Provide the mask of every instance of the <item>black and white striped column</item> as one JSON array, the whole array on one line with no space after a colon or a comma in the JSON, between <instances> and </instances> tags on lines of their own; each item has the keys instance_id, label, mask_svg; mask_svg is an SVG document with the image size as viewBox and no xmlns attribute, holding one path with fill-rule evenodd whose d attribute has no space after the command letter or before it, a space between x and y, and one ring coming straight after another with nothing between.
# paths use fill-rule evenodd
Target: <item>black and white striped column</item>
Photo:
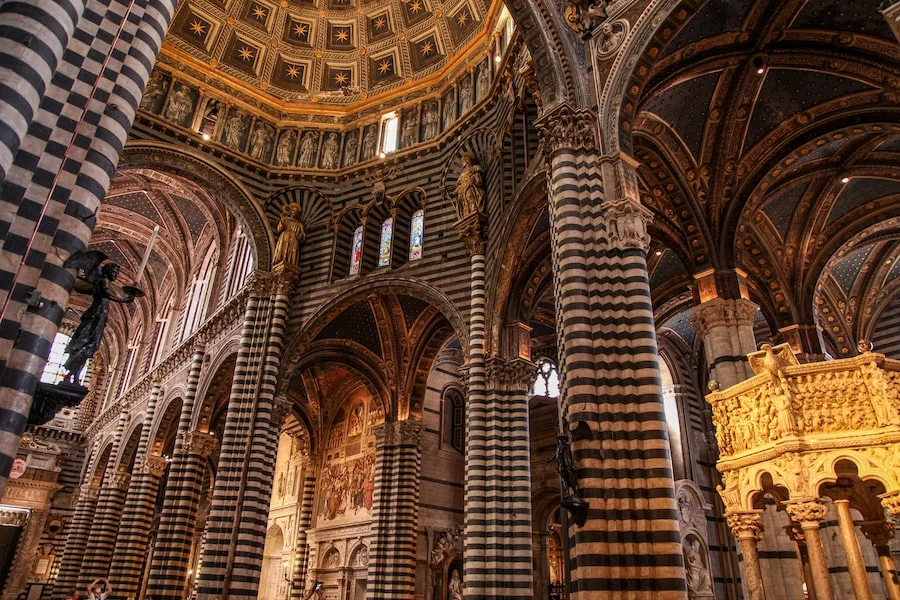
<instances>
[{"instance_id":1,"label":"black and white striped column","mask_svg":"<svg viewBox=\"0 0 900 600\"><path fill-rule=\"evenodd\" d=\"M203 600L218 600L222 598L244 598L252 600L257 597L267 526L278 438L283 419L289 407L274 401L293 284L297 272L285 271L273 274L256 271L248 283L250 291L226 419L226 425L208 522L201 570L196 587L197 597Z\"/></svg>"},{"instance_id":2,"label":"black and white striped column","mask_svg":"<svg viewBox=\"0 0 900 600\"><path fill-rule=\"evenodd\" d=\"M405 420L400 422L385 422L375 429L376 444L375 477L371 526L373 537L368 566L366 598L370 600L407 599L415 595L415 575L421 454L420 447L422 422Z\"/></svg>"},{"instance_id":3,"label":"black and white striped column","mask_svg":"<svg viewBox=\"0 0 900 600\"><path fill-rule=\"evenodd\" d=\"M590 505L585 526L570 525L572 600L682 599L687 595L674 492L674 481L662 400L655 330L646 262L648 210L640 205L634 168L625 157L602 157L597 149L596 118L592 112L561 105L539 121L543 153L550 164L549 187L553 261L560 354L561 392L566 422L573 437L573 450L582 497Z\"/></svg>"},{"instance_id":4,"label":"black and white striped column","mask_svg":"<svg viewBox=\"0 0 900 600\"><path fill-rule=\"evenodd\" d=\"M66 529L67 533L63 556L53 590L53 600L64 600L71 596L73 592L78 591L78 580L85 549L88 543L92 523L97 506L101 486L85 483L80 487L73 516Z\"/></svg>"},{"instance_id":5,"label":"black and white striped column","mask_svg":"<svg viewBox=\"0 0 900 600\"><path fill-rule=\"evenodd\" d=\"M4 2L0 8L10 14L31 11L33 6L54 7L48 17L33 11L30 19L17 19L15 27L3 31L12 41L5 49L21 59L28 57L13 45L26 43L23 32L34 51L44 44L68 42L29 126L4 113L0 121L16 132L28 128L6 173L0 200L0 307L0 414L0 488L2 492L30 412L33 395L67 304L75 274L61 266L72 253L84 249L90 237L96 215L131 128L142 93L172 17L177 0L110 0L76 4L70 0L39 0L35 2ZM49 73L34 76L10 74L19 94L29 95ZM45 71L56 50L31 63L32 68ZM16 145L16 133L4 139L7 153ZM75 22L75 34L67 35L70 20ZM4 99L15 100L15 93L2 93Z\"/></svg>"},{"instance_id":6,"label":"black and white striped column","mask_svg":"<svg viewBox=\"0 0 900 600\"><path fill-rule=\"evenodd\" d=\"M199 343L194 349L179 421L178 430L164 496L158 534L151 562L147 593L156 600L182 600L186 586L188 565L202 483L208 458L217 446L217 441L211 434L191 429L198 383L204 359L204 347Z\"/></svg>"},{"instance_id":7,"label":"black and white striped column","mask_svg":"<svg viewBox=\"0 0 900 600\"><path fill-rule=\"evenodd\" d=\"M721 389L728 388L754 375L747 358L748 354L756 351L753 324L758 308L752 301L741 298L729 299L718 297L701 303L695 309L690 321L703 342L704 352L709 370L710 382L715 381Z\"/></svg>"},{"instance_id":8,"label":"black and white striped column","mask_svg":"<svg viewBox=\"0 0 900 600\"><path fill-rule=\"evenodd\" d=\"M125 501L115 546L116 560L112 562L109 571L110 582L117 595L124 598L135 597L139 591L141 574L145 561L146 551L157 498L160 480L169 462L163 457L149 455L150 439L155 414L162 391L160 383L156 380L152 386L144 419L135 459L135 468Z\"/></svg>"},{"instance_id":9,"label":"black and white striped column","mask_svg":"<svg viewBox=\"0 0 900 600\"><path fill-rule=\"evenodd\" d=\"M313 513L316 479L308 462L304 467L304 475L301 502L298 516L297 535L295 547L295 555L291 578L292 582L291 589L291 600L304 600L307 584L306 580L309 562L308 530L311 526Z\"/></svg>"}]
</instances>

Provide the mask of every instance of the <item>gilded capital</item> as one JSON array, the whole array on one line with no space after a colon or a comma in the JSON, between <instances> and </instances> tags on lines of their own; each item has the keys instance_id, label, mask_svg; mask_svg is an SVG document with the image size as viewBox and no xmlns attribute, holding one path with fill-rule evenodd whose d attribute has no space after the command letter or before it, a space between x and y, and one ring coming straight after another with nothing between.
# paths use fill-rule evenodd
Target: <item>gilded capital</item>
<instances>
[{"instance_id":1,"label":"gilded capital","mask_svg":"<svg viewBox=\"0 0 900 600\"><path fill-rule=\"evenodd\" d=\"M802 525L817 523L823 520L827 514L827 507L821 502L817 500L812 499L808 500L790 501L785 503L785 509L791 520Z\"/></svg>"},{"instance_id":2,"label":"gilded capital","mask_svg":"<svg viewBox=\"0 0 900 600\"><path fill-rule=\"evenodd\" d=\"M761 520L761 511L742 511L738 512L731 512L726 514L726 522L733 534L738 539L751 538L757 540L761 539L763 528Z\"/></svg>"},{"instance_id":3,"label":"gilded capital","mask_svg":"<svg viewBox=\"0 0 900 600\"><path fill-rule=\"evenodd\" d=\"M550 157L555 153L562 150L592 150L598 148L598 141L597 130L598 120L597 116L593 111L586 109L576 109L568 104L561 104L539 119L537 124L541 149L545 157Z\"/></svg>"},{"instance_id":4,"label":"gilded capital","mask_svg":"<svg viewBox=\"0 0 900 600\"><path fill-rule=\"evenodd\" d=\"M170 461L162 456L149 455L143 460L142 471L156 478L161 478Z\"/></svg>"},{"instance_id":5,"label":"gilded capital","mask_svg":"<svg viewBox=\"0 0 900 600\"><path fill-rule=\"evenodd\" d=\"M650 237L647 231L647 225L652 219L652 212L635 201L626 199L606 201L601 206L602 215L605 223L610 246L617 248L634 248L639 249L646 253L649 248Z\"/></svg>"},{"instance_id":6,"label":"gilded capital","mask_svg":"<svg viewBox=\"0 0 900 600\"><path fill-rule=\"evenodd\" d=\"M183 447L188 453L200 456L206 458L212 455L218 445L218 441L213 435L196 430L188 432L185 436Z\"/></svg>"}]
</instances>

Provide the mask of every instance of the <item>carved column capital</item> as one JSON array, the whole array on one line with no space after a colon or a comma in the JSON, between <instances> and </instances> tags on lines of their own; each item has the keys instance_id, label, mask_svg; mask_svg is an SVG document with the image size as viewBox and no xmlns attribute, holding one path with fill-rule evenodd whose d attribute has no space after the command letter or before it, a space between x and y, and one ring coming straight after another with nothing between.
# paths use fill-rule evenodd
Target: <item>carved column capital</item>
<instances>
[{"instance_id":1,"label":"carved column capital","mask_svg":"<svg viewBox=\"0 0 900 600\"><path fill-rule=\"evenodd\" d=\"M99 498L100 486L91 484L92 485L84 485L79 488L78 493L78 500L91 500L95 501Z\"/></svg>"},{"instance_id":2,"label":"carved column capital","mask_svg":"<svg viewBox=\"0 0 900 600\"><path fill-rule=\"evenodd\" d=\"M752 327L759 307L748 299L732 299L716 298L697 305L690 320L701 340L706 337L711 329L721 326L748 326Z\"/></svg>"},{"instance_id":3,"label":"carved column capital","mask_svg":"<svg viewBox=\"0 0 900 600\"><path fill-rule=\"evenodd\" d=\"M887 521L867 521L860 524L862 531L866 538L872 542L876 546L885 546L889 544L891 539L895 536L895 526L891 523Z\"/></svg>"},{"instance_id":4,"label":"carved column capital","mask_svg":"<svg viewBox=\"0 0 900 600\"><path fill-rule=\"evenodd\" d=\"M276 284L276 277L273 273L258 269L252 272L247 279L245 285L251 296L261 297L262 296L268 297L274 291Z\"/></svg>"},{"instance_id":5,"label":"carved column capital","mask_svg":"<svg viewBox=\"0 0 900 600\"><path fill-rule=\"evenodd\" d=\"M183 447L186 452L200 456L204 458L209 458L218 446L218 442L214 435L196 430L185 433Z\"/></svg>"},{"instance_id":6,"label":"carved column capital","mask_svg":"<svg viewBox=\"0 0 900 600\"><path fill-rule=\"evenodd\" d=\"M900 519L900 492L891 492L878 496L881 500L882 505L891 517L896 520Z\"/></svg>"},{"instance_id":7,"label":"carved column capital","mask_svg":"<svg viewBox=\"0 0 900 600\"><path fill-rule=\"evenodd\" d=\"M405 420L403 421L385 422L377 426L374 430L376 441L378 447L392 447L402 445L414 445L418 447L421 441L421 434L423 427L422 421Z\"/></svg>"},{"instance_id":8,"label":"carved column capital","mask_svg":"<svg viewBox=\"0 0 900 600\"><path fill-rule=\"evenodd\" d=\"M651 211L637 202L627 199L621 199L603 202L601 209L610 245L617 248L634 248L639 249L646 253L649 249L650 237L647 231L647 225L652 219Z\"/></svg>"},{"instance_id":9,"label":"carved column capital","mask_svg":"<svg viewBox=\"0 0 900 600\"><path fill-rule=\"evenodd\" d=\"M596 114L588 109L577 109L567 103L563 103L551 110L537 121L540 147L545 157L550 157L556 152L562 150L589 150L598 148L598 139L597 131L598 119Z\"/></svg>"},{"instance_id":10,"label":"carved column capital","mask_svg":"<svg viewBox=\"0 0 900 600\"><path fill-rule=\"evenodd\" d=\"M131 480L131 473L121 471L113 474L110 479L109 484L112 488L123 491L127 491Z\"/></svg>"},{"instance_id":11,"label":"carved column capital","mask_svg":"<svg viewBox=\"0 0 900 600\"><path fill-rule=\"evenodd\" d=\"M751 539L759 541L763 530L761 519L761 511L739 511L726 513L726 522L733 534L738 540L745 539Z\"/></svg>"},{"instance_id":12,"label":"carved column capital","mask_svg":"<svg viewBox=\"0 0 900 600\"><path fill-rule=\"evenodd\" d=\"M487 378L493 388L527 392L533 383L537 373L537 364L521 358L509 359L493 356L488 358L486 362Z\"/></svg>"},{"instance_id":13,"label":"carved column capital","mask_svg":"<svg viewBox=\"0 0 900 600\"><path fill-rule=\"evenodd\" d=\"M815 526L827 516L827 507L820 501L816 499L807 499L805 500L792 500L785 503L785 509L791 520L799 524L803 527Z\"/></svg>"},{"instance_id":14,"label":"carved column capital","mask_svg":"<svg viewBox=\"0 0 900 600\"><path fill-rule=\"evenodd\" d=\"M480 213L474 213L460 219L455 224L456 230L460 238L464 241L467 251L470 256L485 255L484 218Z\"/></svg>"},{"instance_id":15,"label":"carved column capital","mask_svg":"<svg viewBox=\"0 0 900 600\"><path fill-rule=\"evenodd\" d=\"M142 472L148 473L152 477L157 478L161 478L165 470L169 463L168 459L164 457L155 455L147 455L144 460L141 468Z\"/></svg>"}]
</instances>

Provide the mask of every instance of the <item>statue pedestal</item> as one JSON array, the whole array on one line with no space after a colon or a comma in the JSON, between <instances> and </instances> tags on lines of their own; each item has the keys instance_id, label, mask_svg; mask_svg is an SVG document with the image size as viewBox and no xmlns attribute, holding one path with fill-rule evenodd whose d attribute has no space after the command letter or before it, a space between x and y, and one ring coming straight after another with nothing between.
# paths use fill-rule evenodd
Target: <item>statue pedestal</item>
<instances>
[{"instance_id":1,"label":"statue pedestal","mask_svg":"<svg viewBox=\"0 0 900 600\"><path fill-rule=\"evenodd\" d=\"M32 425L42 425L52 420L61 408L77 406L81 402L88 392L88 388L78 384L63 382L54 385L40 382L36 390L29 415L28 423Z\"/></svg>"}]
</instances>

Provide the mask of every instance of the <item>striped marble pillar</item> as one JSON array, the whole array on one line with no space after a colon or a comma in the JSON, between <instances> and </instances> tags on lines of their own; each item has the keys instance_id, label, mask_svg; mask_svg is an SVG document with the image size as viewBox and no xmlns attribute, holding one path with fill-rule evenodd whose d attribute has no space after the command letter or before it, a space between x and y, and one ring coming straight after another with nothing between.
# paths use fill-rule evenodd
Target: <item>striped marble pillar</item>
<instances>
[{"instance_id":1,"label":"striped marble pillar","mask_svg":"<svg viewBox=\"0 0 900 600\"><path fill-rule=\"evenodd\" d=\"M297 274L295 270L285 269L275 273L255 272L247 285L250 290L226 418L223 446L217 470L202 562L203 566L197 581L196 594L200 600L218 600L230 598L256 599L263 556L278 439L283 419L289 408L285 400L281 404L274 402L292 290Z\"/></svg>"},{"instance_id":2,"label":"striped marble pillar","mask_svg":"<svg viewBox=\"0 0 900 600\"><path fill-rule=\"evenodd\" d=\"M203 476L205 472L206 460L216 448L216 439L209 434L191 429L197 389L205 353L202 342L198 342L194 349L186 386L174 449L161 512L158 533L151 562L147 594L158 600L180 600L183 595L187 578L188 560Z\"/></svg>"},{"instance_id":3,"label":"striped marble pillar","mask_svg":"<svg viewBox=\"0 0 900 600\"><path fill-rule=\"evenodd\" d=\"M304 476L301 502L298 517L296 549L291 578L291 600L304 600L307 584L306 580L309 562L308 530L311 526L314 502L315 487L316 481L310 465L307 463L304 467Z\"/></svg>"},{"instance_id":4,"label":"striped marble pillar","mask_svg":"<svg viewBox=\"0 0 900 600\"><path fill-rule=\"evenodd\" d=\"M563 104L546 113L539 122L542 150L549 164L549 196L562 397L564 419L570 431L581 497L589 503L587 521L582 528L573 523L569 529L572 600L685 599L686 586L674 491L674 481L662 400L657 348L646 261L649 211L640 205L634 164L626 157L602 157L597 146L595 114Z\"/></svg>"},{"instance_id":5,"label":"striped marble pillar","mask_svg":"<svg viewBox=\"0 0 900 600\"><path fill-rule=\"evenodd\" d=\"M420 448L422 422L406 420L398 422L386 422L375 428L376 444L375 475L371 526L373 539L369 555L366 598L371 600L405 599L414 597L421 453Z\"/></svg>"},{"instance_id":6,"label":"striped marble pillar","mask_svg":"<svg viewBox=\"0 0 900 600\"><path fill-rule=\"evenodd\" d=\"M488 492L488 458L491 450L488 446L488 412L486 386L485 343L485 244L483 236L483 220L480 215L474 214L462 219L456 224L457 232L464 241L471 260L471 298L470 302L468 363L463 370L467 372L465 479L464 485L465 527L464 568L465 598L483 598L492 587L492 573L503 566L494 563L494 556L490 548L495 539L488 529L488 504L490 500Z\"/></svg>"},{"instance_id":7,"label":"striped marble pillar","mask_svg":"<svg viewBox=\"0 0 900 600\"><path fill-rule=\"evenodd\" d=\"M116 559L110 566L109 577L112 586L118 596L125 598L136 596L139 589L141 575L161 478L169 462L161 456L153 456L148 454L153 423L158 403L162 393L160 381L154 381L151 390L135 457L135 468L126 497L115 545Z\"/></svg>"},{"instance_id":8,"label":"striped marble pillar","mask_svg":"<svg viewBox=\"0 0 900 600\"><path fill-rule=\"evenodd\" d=\"M66 531L66 540L62 559L54 586L52 596L54 600L64 600L71 596L73 592L78 591L78 579L84 554L84 550L87 545L92 523L96 509L100 491L100 485L85 484L80 487L74 513Z\"/></svg>"},{"instance_id":9,"label":"striped marble pillar","mask_svg":"<svg viewBox=\"0 0 900 600\"><path fill-rule=\"evenodd\" d=\"M11 109L0 103L0 118L5 128L0 164L5 170L0 208L0 328L6 333L0 340L0 410L5 416L0 425L0 491L1 495L30 412L32 399L65 309L76 273L61 266L71 254L86 247L102 201L132 125L140 98L175 10L176 0L110 0L89 3L71 0L34 0L0 3L0 10L10 15L2 34L9 42L0 44L5 56L27 61L31 71L21 71L24 65L3 61L4 102L14 101L16 93L26 95L29 108L39 101L30 125L8 113ZM34 93L49 77L50 82L40 99ZM32 58L16 42L43 56ZM29 305L28 299L41 298L40 305ZM24 105L14 109L28 112Z\"/></svg>"},{"instance_id":10,"label":"striped marble pillar","mask_svg":"<svg viewBox=\"0 0 900 600\"><path fill-rule=\"evenodd\" d=\"M78 589L84 589L97 578L106 576L106 570L103 566L104 557L108 557L111 553L115 538L115 533L121 513L121 505L128 482L128 475L116 470L125 429L128 422L128 412L121 411L114 432L108 459L101 483L97 502L87 539L89 543L76 551L83 555L78 576Z\"/></svg>"},{"instance_id":11,"label":"striped marble pillar","mask_svg":"<svg viewBox=\"0 0 900 600\"><path fill-rule=\"evenodd\" d=\"M717 382L719 388L724 389L734 385L754 375L747 359L747 354L756 351L753 325L758 309L757 305L743 298L729 299L718 297L701 303L695 309L690 321L703 342L705 356L709 371L709 380Z\"/></svg>"}]
</instances>

